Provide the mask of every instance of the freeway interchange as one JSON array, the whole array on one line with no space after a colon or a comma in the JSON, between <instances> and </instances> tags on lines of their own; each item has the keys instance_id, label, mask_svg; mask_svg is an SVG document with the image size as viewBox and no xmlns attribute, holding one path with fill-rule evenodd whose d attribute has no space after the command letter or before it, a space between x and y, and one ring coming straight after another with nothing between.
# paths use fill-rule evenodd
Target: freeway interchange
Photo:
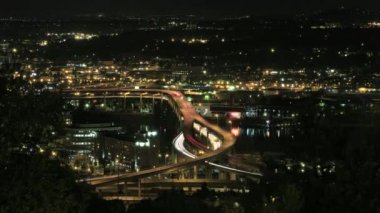
<instances>
[{"instance_id":1,"label":"freeway interchange","mask_svg":"<svg viewBox=\"0 0 380 213\"><path fill-rule=\"evenodd\" d=\"M233 147L236 141L234 136L229 132L216 125L210 123L197 113L195 109L190 102L188 102L182 93L178 91L155 89L137 89L110 88L106 89L75 89L62 91L65 93L76 95L83 93L86 94L111 94L115 95L135 93L146 95L155 95L159 94L167 100L181 121L182 125L182 131L173 141L173 145L175 150L188 158L184 161L172 164L125 174L104 176L100 177L85 179L86 182L96 187L109 186L107 185L117 184L118 182L133 179L138 179L163 173L166 173L174 171L198 164L207 164L222 170L249 175L256 177L260 177L263 175L259 172L253 172L241 170L218 164L212 162L213 159L225 153L231 148ZM212 132L215 138L216 134L220 143L216 149L208 149L200 142L193 138L193 126L195 122L208 132ZM193 154L185 148L184 144L186 139L190 140L192 144L201 149L205 149L205 153L199 156Z\"/></svg>"}]
</instances>

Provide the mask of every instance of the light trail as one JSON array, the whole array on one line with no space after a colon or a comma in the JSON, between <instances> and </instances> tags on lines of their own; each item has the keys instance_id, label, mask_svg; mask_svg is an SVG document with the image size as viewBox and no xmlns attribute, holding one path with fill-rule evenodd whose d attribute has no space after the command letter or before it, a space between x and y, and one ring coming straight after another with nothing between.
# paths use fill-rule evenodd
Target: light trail
<instances>
[{"instance_id":1,"label":"light trail","mask_svg":"<svg viewBox=\"0 0 380 213\"><path fill-rule=\"evenodd\" d=\"M184 135L182 132L173 140L173 144L176 150L182 154L192 159L196 159L198 157L186 149L184 145L185 139ZM218 164L214 163L211 162L206 160L205 163L218 168L230 171L252 175L258 176L262 176L262 173L256 172L252 172L234 168Z\"/></svg>"},{"instance_id":2,"label":"light trail","mask_svg":"<svg viewBox=\"0 0 380 213\"><path fill-rule=\"evenodd\" d=\"M192 127L195 121L204 127L211 130L216 133L221 137L223 142L220 148L211 151L199 156L192 156L195 158L190 158L191 154L188 150L186 153L190 159L185 161L144 170L137 172L126 173L116 177L113 175L86 179L85 181L94 186L99 187L114 184L130 179L142 178L161 173L170 172L196 164L200 162L207 163L213 166L226 170L244 173L257 176L262 176L262 173L254 173L227 167L216 164L210 164L208 160L225 153L227 151L235 145L235 137L230 133L216 125L210 123L197 113L195 109L190 102L186 101L181 93L177 91L154 89L141 89L141 90L121 88L106 88L102 89L66 90L63 92L75 95L73 97L79 97L75 94L96 93L103 95L105 97L110 95L132 93L162 93L161 97L167 97L168 102L176 113L178 117L182 122L183 135L176 139L183 142L187 138L191 138L193 139L193 144L199 147L206 146L193 138L192 138ZM179 147L183 150L186 150L185 147ZM143 98L146 96L139 96Z\"/></svg>"},{"instance_id":3,"label":"light trail","mask_svg":"<svg viewBox=\"0 0 380 213\"><path fill-rule=\"evenodd\" d=\"M195 159L196 157L195 155L190 152L184 147L184 143L185 139L184 135L182 132L173 140L173 144L176 150L180 152L184 155L190 158Z\"/></svg>"}]
</instances>

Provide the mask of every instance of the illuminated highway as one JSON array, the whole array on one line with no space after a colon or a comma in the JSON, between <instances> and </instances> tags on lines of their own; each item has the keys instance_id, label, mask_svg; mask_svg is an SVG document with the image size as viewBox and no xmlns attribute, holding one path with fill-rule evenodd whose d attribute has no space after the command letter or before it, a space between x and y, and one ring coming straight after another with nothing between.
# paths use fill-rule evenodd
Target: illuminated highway
<instances>
[{"instance_id":1,"label":"illuminated highway","mask_svg":"<svg viewBox=\"0 0 380 213\"><path fill-rule=\"evenodd\" d=\"M166 165L158 167L137 172L119 175L106 176L88 179L86 181L95 186L104 186L114 184L129 179L136 179L154 175L167 172L175 171L182 168L201 163L207 163L218 168L231 171L249 174L257 176L262 176L261 173L252 173L227 167L209 162L209 160L218 156L228 151L235 143L235 137L229 132L224 130L218 126L210 123L197 113L195 109L190 102L186 101L182 93L176 91L152 89L124 89L117 88L113 89L91 89L69 90L65 90L64 93L71 93L77 95L81 93L103 93L112 96L112 93L142 93L146 95L149 93L155 94L159 93L167 97L168 102L173 108L179 118L182 122L182 128L183 134L181 134L176 138L179 144L183 144L184 138L193 138L192 133L193 124L195 121L204 128L218 135L222 143L218 149L213 150L209 149L205 151L205 154L196 157L184 154L190 158L185 161L176 163L177 164ZM205 148L204 145L196 140L191 141L195 146Z\"/></svg>"},{"instance_id":2,"label":"illuminated highway","mask_svg":"<svg viewBox=\"0 0 380 213\"><path fill-rule=\"evenodd\" d=\"M185 138L183 133L181 133L174 139L173 144L173 145L177 151L186 156L192 159L196 159L198 157L186 149L184 144L185 142ZM262 173L258 172L252 172L238 169L222 165L211 162L206 160L205 163L220 169L225 170L231 172L233 172L245 174L256 176L262 176Z\"/></svg>"}]
</instances>

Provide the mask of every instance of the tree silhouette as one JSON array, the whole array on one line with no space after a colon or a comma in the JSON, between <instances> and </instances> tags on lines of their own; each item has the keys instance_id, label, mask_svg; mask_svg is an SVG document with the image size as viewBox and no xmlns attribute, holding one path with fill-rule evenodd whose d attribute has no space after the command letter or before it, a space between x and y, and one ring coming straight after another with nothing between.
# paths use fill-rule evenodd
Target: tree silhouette
<instances>
[{"instance_id":1,"label":"tree silhouette","mask_svg":"<svg viewBox=\"0 0 380 213\"><path fill-rule=\"evenodd\" d=\"M98 197L88 185L76 183L77 177L66 165L59 161L51 158L50 153L40 153L40 147L52 142L63 131L62 106L61 98L56 94L44 91L40 87L29 84L22 79L13 77L10 70L0 70L0 175L0 212L18 212L22 213L37 212L125 212L124 206L120 201L108 202Z\"/></svg>"}]
</instances>

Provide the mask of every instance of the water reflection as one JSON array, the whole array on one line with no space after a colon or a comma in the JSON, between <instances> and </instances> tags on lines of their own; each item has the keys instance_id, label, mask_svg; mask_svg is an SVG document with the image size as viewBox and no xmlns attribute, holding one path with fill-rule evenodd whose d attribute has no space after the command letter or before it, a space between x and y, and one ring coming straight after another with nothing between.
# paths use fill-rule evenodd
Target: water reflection
<instances>
[{"instance_id":1,"label":"water reflection","mask_svg":"<svg viewBox=\"0 0 380 213\"><path fill-rule=\"evenodd\" d=\"M283 137L287 137L291 132L292 130L292 128L274 128L276 129L258 127L252 128L248 128L240 127L241 131L241 137L248 137L252 138L259 137L263 137L269 139L270 139L274 138L279 139Z\"/></svg>"},{"instance_id":2,"label":"water reflection","mask_svg":"<svg viewBox=\"0 0 380 213\"><path fill-rule=\"evenodd\" d=\"M297 127L281 127L277 128L255 127L248 127L240 126L240 134L237 138L237 142L235 146L235 150L237 154L244 153L252 153L264 151L277 151L287 143L292 137L295 131L297 131Z\"/></svg>"}]
</instances>

